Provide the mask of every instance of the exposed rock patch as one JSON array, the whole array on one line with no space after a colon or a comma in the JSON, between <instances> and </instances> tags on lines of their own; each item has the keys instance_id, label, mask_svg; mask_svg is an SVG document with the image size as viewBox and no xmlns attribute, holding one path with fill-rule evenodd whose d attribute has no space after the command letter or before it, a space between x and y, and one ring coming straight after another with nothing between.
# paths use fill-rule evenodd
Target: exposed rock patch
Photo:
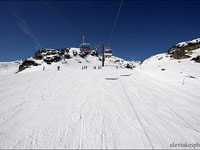
<instances>
[{"instance_id":1,"label":"exposed rock patch","mask_svg":"<svg viewBox=\"0 0 200 150\"><path fill-rule=\"evenodd\" d=\"M31 66L38 66L39 64L32 60L27 60L27 59L24 61L23 62L19 67L19 71L21 71L25 70L25 69L30 67Z\"/></svg>"},{"instance_id":2,"label":"exposed rock patch","mask_svg":"<svg viewBox=\"0 0 200 150\"><path fill-rule=\"evenodd\" d=\"M188 55L192 54L192 51L197 49L200 48L200 39L195 39L195 40L184 42L178 43L177 45L173 46L168 50L168 54L172 55L170 56L173 57L175 59L179 59L190 58L190 56Z\"/></svg>"},{"instance_id":3,"label":"exposed rock patch","mask_svg":"<svg viewBox=\"0 0 200 150\"><path fill-rule=\"evenodd\" d=\"M92 52L91 50L91 55L94 56L98 56L98 52L94 50Z\"/></svg>"},{"instance_id":4,"label":"exposed rock patch","mask_svg":"<svg viewBox=\"0 0 200 150\"><path fill-rule=\"evenodd\" d=\"M190 60L196 61L194 62L200 63L200 56L198 56L193 58Z\"/></svg>"}]
</instances>

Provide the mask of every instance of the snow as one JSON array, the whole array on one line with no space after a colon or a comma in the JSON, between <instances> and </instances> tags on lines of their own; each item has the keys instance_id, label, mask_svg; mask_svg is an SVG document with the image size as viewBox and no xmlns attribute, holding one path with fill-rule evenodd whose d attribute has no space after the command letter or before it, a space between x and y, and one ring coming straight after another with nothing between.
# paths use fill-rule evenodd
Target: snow
<instances>
[{"instance_id":1,"label":"snow","mask_svg":"<svg viewBox=\"0 0 200 150\"><path fill-rule=\"evenodd\" d=\"M71 47L69 51L70 55L73 55L73 51L76 51L78 54L80 52L80 48L77 48Z\"/></svg>"},{"instance_id":2,"label":"snow","mask_svg":"<svg viewBox=\"0 0 200 150\"><path fill-rule=\"evenodd\" d=\"M174 59L169 57L171 56L165 53L156 55L144 61L141 66L144 72L153 77L157 78L158 74L160 74L159 77L161 79L164 81L169 82L176 82L177 84L183 80L185 78L186 83L189 80L196 82L197 80L187 78L187 76L193 76L197 78L200 78L199 65L199 63L195 63L194 61L191 61L192 58L197 56L200 55L200 49L198 49L194 51L193 50L192 54L187 54L192 57L185 59ZM165 71L161 71L161 69L165 69Z\"/></svg>"},{"instance_id":3,"label":"snow","mask_svg":"<svg viewBox=\"0 0 200 150\"><path fill-rule=\"evenodd\" d=\"M181 42L175 45L178 46L183 47L188 45L189 43L196 44L194 43L199 43L200 42L200 38L196 38L198 39L190 40L192 41Z\"/></svg>"},{"instance_id":4,"label":"snow","mask_svg":"<svg viewBox=\"0 0 200 150\"><path fill-rule=\"evenodd\" d=\"M96 149L134 149L132 148L142 149L146 148L151 149L170 149L170 144L183 142L194 143L199 142L200 136L200 96L199 92L200 76L199 63L194 62L189 59L175 60L171 59L168 55L163 53L153 56L143 62L141 66L137 64L135 69L131 70L120 67L116 70L116 66L121 66L120 63L115 63L116 57L106 58L105 67L101 69L93 69L93 66L97 66L101 65L98 57L89 56L85 59L78 57L50 65L43 63L39 66L34 66L16 74L15 73L19 66L16 62L4 63L0 63L0 149L14 148L18 149L39 148L52 149L56 148L85 149L91 148ZM200 49L195 51L192 55L195 56L200 54ZM89 66L87 70L80 69L85 65ZM4 68L5 64L8 64L9 72ZM61 70L57 71L57 65L61 66ZM41 70L45 65L45 71ZM121 58L120 62L124 63ZM184 86L182 83L184 78ZM192 76L196 78L187 77Z\"/></svg>"},{"instance_id":5,"label":"snow","mask_svg":"<svg viewBox=\"0 0 200 150\"><path fill-rule=\"evenodd\" d=\"M18 71L18 69L19 65L23 62L19 60L20 61L6 62L0 62L0 75L4 75L3 74L7 75L9 72L9 74L12 73L12 74Z\"/></svg>"}]
</instances>

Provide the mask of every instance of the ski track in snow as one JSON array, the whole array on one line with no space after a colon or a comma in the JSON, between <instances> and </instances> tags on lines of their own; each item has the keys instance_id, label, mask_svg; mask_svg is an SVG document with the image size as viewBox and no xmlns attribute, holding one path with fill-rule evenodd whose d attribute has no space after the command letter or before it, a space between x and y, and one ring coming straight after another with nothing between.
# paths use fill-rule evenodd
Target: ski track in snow
<instances>
[{"instance_id":1,"label":"ski track in snow","mask_svg":"<svg viewBox=\"0 0 200 150\"><path fill-rule=\"evenodd\" d=\"M67 148L81 149L94 148L98 149L135 148L169 148L170 144L174 142L186 142L196 143L200 138L200 112L199 107L200 105L198 92L187 92L189 87L185 87L163 81L145 73L141 69L137 68L135 70L117 69L111 65L99 70L93 70L91 66L86 70L81 70L81 66L73 68L68 66L65 68L61 66L61 71L55 71L51 70L20 73L15 75L11 74L0 74L0 148Z\"/></svg>"},{"instance_id":2,"label":"ski track in snow","mask_svg":"<svg viewBox=\"0 0 200 150\"><path fill-rule=\"evenodd\" d=\"M149 137L149 136L141 120L134 106L131 101L129 96L122 82L121 81L121 80L118 81L120 82L122 89L123 87L124 92L127 97L128 100L134 111L135 115L136 115L138 120L144 131L145 135L147 138L150 144L152 149L154 149L154 147L150 138Z\"/></svg>"},{"instance_id":3,"label":"ski track in snow","mask_svg":"<svg viewBox=\"0 0 200 150\"><path fill-rule=\"evenodd\" d=\"M192 126L189 122L184 119L184 117L180 116L176 111L164 102L162 101L164 100L159 99L157 95L152 92L152 94L155 98L156 100L160 100L158 101L164 104L162 105L164 105L168 108L176 115L178 116L176 117L178 117L187 124L190 128L191 129L195 131L196 132L200 133L200 131L199 131ZM145 90L147 88L142 84L144 83L140 83ZM185 93L180 93L180 95L183 94ZM162 88L161 86L160 88Z\"/></svg>"}]
</instances>

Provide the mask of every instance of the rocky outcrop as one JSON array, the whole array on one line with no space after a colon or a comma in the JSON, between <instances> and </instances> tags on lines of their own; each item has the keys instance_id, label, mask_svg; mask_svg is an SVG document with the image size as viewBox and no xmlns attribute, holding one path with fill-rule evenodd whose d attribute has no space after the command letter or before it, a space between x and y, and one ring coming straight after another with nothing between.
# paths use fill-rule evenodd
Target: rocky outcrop
<instances>
[{"instance_id":1,"label":"rocky outcrop","mask_svg":"<svg viewBox=\"0 0 200 150\"><path fill-rule=\"evenodd\" d=\"M31 66L38 66L39 64L32 60L29 60L27 59L23 61L23 62L19 67L19 71L21 71L25 70L25 69L30 67Z\"/></svg>"},{"instance_id":2,"label":"rocky outcrop","mask_svg":"<svg viewBox=\"0 0 200 150\"><path fill-rule=\"evenodd\" d=\"M42 60L48 64L52 64L51 63L60 61L62 56L62 52L63 52L63 56L64 55L64 51L58 51L60 50L58 49L53 49L41 48L43 49L39 49L34 55L33 58L37 60Z\"/></svg>"},{"instance_id":3,"label":"rocky outcrop","mask_svg":"<svg viewBox=\"0 0 200 150\"><path fill-rule=\"evenodd\" d=\"M91 51L91 53L86 53L82 52L81 53L79 48L62 48L61 50L57 49L40 48L34 55L34 56L27 59L20 65L19 70L20 71L22 71L26 69L26 68L30 68L32 66L44 65L45 66L47 64L51 65L50 64L59 62L63 64L68 62L65 60L73 58L73 60L77 60L78 63L82 63L80 56L81 57L86 60L83 61L90 62L86 59L89 58L90 60L90 56L86 57L87 55L96 56L95 60L99 61L98 60L98 57L100 62L102 58L102 56L98 56L98 52L94 50ZM112 56L108 58L106 58L106 60L107 62L117 64L115 65L119 65L124 68L134 68L135 66L135 62L127 61L124 60L117 57Z\"/></svg>"},{"instance_id":4,"label":"rocky outcrop","mask_svg":"<svg viewBox=\"0 0 200 150\"><path fill-rule=\"evenodd\" d=\"M198 56L193 58L190 60L196 61L194 62L200 63L200 56Z\"/></svg>"},{"instance_id":5,"label":"rocky outcrop","mask_svg":"<svg viewBox=\"0 0 200 150\"><path fill-rule=\"evenodd\" d=\"M92 50L91 53L92 56L98 56L98 52L94 50Z\"/></svg>"},{"instance_id":6,"label":"rocky outcrop","mask_svg":"<svg viewBox=\"0 0 200 150\"><path fill-rule=\"evenodd\" d=\"M41 62L43 62L41 61L48 63L46 64L50 64L54 62L58 62L63 58L61 57L65 56L65 51L67 51L67 49L63 50L59 51L59 49L51 49L43 48L41 49L40 49L35 53L33 57L29 58L28 58L25 60L23 62L19 67L19 70L17 71L22 71L26 69L26 68L30 68L32 66L37 66L42 64L36 62L39 62L37 61ZM65 57L68 58L68 56Z\"/></svg>"},{"instance_id":7,"label":"rocky outcrop","mask_svg":"<svg viewBox=\"0 0 200 150\"><path fill-rule=\"evenodd\" d=\"M88 55L86 54L88 53L83 52L80 52L78 55L82 58L83 58Z\"/></svg>"},{"instance_id":8,"label":"rocky outcrop","mask_svg":"<svg viewBox=\"0 0 200 150\"><path fill-rule=\"evenodd\" d=\"M51 56L45 58L44 61L45 62L48 64L50 64L54 62L58 62L62 59L61 58L59 55L55 55L53 56L49 57Z\"/></svg>"},{"instance_id":9,"label":"rocky outcrop","mask_svg":"<svg viewBox=\"0 0 200 150\"><path fill-rule=\"evenodd\" d=\"M184 42L178 43L177 45L173 46L168 50L168 54L170 54L172 58L173 57L175 59L182 59L191 57L187 54L191 54L193 50L195 50L199 48L200 48L200 39L195 39L195 40Z\"/></svg>"},{"instance_id":10,"label":"rocky outcrop","mask_svg":"<svg viewBox=\"0 0 200 150\"><path fill-rule=\"evenodd\" d=\"M34 54L34 56L29 58L24 61L22 65L20 65L19 70L20 71L21 71L32 66L42 65L40 64L45 63L50 64L55 63L61 61L63 59L69 59L78 55L83 58L87 55L89 54L87 53L83 53L79 52L75 49L67 48L62 48L61 50L57 49L41 48ZM91 55L95 55L98 56L97 52L96 54L92 53Z\"/></svg>"},{"instance_id":11,"label":"rocky outcrop","mask_svg":"<svg viewBox=\"0 0 200 150\"><path fill-rule=\"evenodd\" d=\"M190 56L186 54L188 53L184 50L182 49L176 49L172 55L174 59L179 59L190 58Z\"/></svg>"},{"instance_id":12,"label":"rocky outcrop","mask_svg":"<svg viewBox=\"0 0 200 150\"><path fill-rule=\"evenodd\" d=\"M72 52L74 57L75 56L76 57L78 53L76 50L73 50Z\"/></svg>"},{"instance_id":13,"label":"rocky outcrop","mask_svg":"<svg viewBox=\"0 0 200 150\"><path fill-rule=\"evenodd\" d=\"M60 52L61 56L62 56L67 59L70 59L71 57L69 53L70 48L62 48L61 50L61 54Z\"/></svg>"},{"instance_id":14,"label":"rocky outcrop","mask_svg":"<svg viewBox=\"0 0 200 150\"><path fill-rule=\"evenodd\" d=\"M69 52L70 48L62 48L61 51L61 55L69 54Z\"/></svg>"},{"instance_id":15,"label":"rocky outcrop","mask_svg":"<svg viewBox=\"0 0 200 150\"><path fill-rule=\"evenodd\" d=\"M34 55L33 58L37 60L45 59L46 57L51 55L51 56L55 55L59 55L62 53L58 50L60 49L53 49L41 48L43 49L39 49Z\"/></svg>"}]
</instances>

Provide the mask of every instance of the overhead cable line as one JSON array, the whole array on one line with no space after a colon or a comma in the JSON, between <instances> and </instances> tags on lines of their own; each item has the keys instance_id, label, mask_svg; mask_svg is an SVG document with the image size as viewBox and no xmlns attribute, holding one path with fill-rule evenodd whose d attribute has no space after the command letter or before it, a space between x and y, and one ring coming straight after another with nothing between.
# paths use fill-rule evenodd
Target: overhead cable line
<instances>
[{"instance_id":1,"label":"overhead cable line","mask_svg":"<svg viewBox=\"0 0 200 150\"><path fill-rule=\"evenodd\" d=\"M117 22L118 20L118 19L121 9L123 2L123 0L121 0L121 3L119 8L118 11L114 24L109 38L108 41L109 44L112 38L113 33Z\"/></svg>"},{"instance_id":2,"label":"overhead cable line","mask_svg":"<svg viewBox=\"0 0 200 150\"><path fill-rule=\"evenodd\" d=\"M70 26L77 32L83 36L84 34L71 23L67 20L61 15L53 8L46 2L42 0L40 1L46 6L57 16L63 21Z\"/></svg>"}]
</instances>

